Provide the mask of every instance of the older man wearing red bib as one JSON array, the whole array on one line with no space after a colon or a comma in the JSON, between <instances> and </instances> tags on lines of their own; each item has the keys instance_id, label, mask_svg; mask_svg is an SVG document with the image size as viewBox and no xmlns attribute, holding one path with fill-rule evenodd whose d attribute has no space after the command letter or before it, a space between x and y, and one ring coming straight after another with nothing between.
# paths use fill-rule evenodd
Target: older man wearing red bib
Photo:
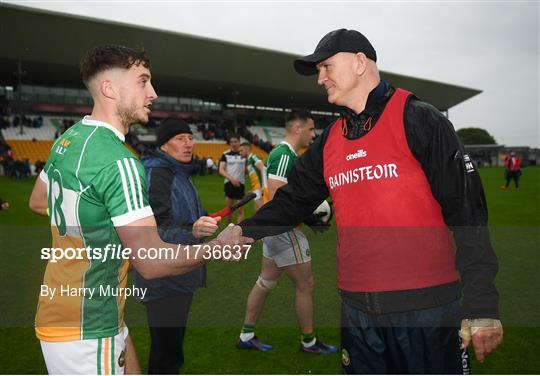
<instances>
[{"instance_id":1,"label":"older man wearing red bib","mask_svg":"<svg viewBox=\"0 0 540 376\"><path fill-rule=\"evenodd\" d=\"M304 75L318 75L318 84L325 88L329 103L341 106L342 115L319 136L290 172L287 185L278 190L274 200L262 207L256 215L241 224L247 236L258 238L280 232L302 221L329 195L333 200L337 229L337 281L342 300L342 364L346 373L433 373L469 373L467 346L472 342L477 359L481 361L502 342L502 328L499 320L498 295L493 282L497 271L497 260L489 240L486 203L479 175L459 140L450 122L433 106L420 100L407 90L393 87L379 77L376 51L366 37L357 31L341 29L329 33L320 41L313 54L297 59L294 64L297 72Z\"/></svg>"}]
</instances>

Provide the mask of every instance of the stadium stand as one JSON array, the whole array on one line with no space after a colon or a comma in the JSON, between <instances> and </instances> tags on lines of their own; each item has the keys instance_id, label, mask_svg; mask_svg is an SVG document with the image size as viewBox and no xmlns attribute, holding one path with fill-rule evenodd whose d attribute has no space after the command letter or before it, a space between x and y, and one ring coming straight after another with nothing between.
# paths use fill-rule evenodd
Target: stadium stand
<instances>
[{"instance_id":1,"label":"stadium stand","mask_svg":"<svg viewBox=\"0 0 540 376\"><path fill-rule=\"evenodd\" d=\"M75 122L75 120L59 116L43 116L43 125L38 128L23 126L22 128L23 132L21 134L21 126L12 127L8 127L1 130L1 134L6 143L10 146L13 152L14 159L19 160L29 159L31 164L36 164L37 161L46 161L52 146L56 137L64 131L68 127ZM126 147L135 155L138 157L139 153L130 145L126 143Z\"/></svg>"},{"instance_id":2,"label":"stadium stand","mask_svg":"<svg viewBox=\"0 0 540 376\"><path fill-rule=\"evenodd\" d=\"M46 161L50 150L52 146L57 129L52 124L49 118L43 116L43 124L39 127L34 127L22 126L22 133L20 126L14 126L3 128L1 134L7 145L11 147L13 154L14 160L23 160L28 159L33 166L39 161ZM10 123L13 124L13 119L10 119Z\"/></svg>"},{"instance_id":3,"label":"stadium stand","mask_svg":"<svg viewBox=\"0 0 540 376\"><path fill-rule=\"evenodd\" d=\"M37 161L46 161L48 157L54 141L52 140L19 140L9 139L5 141L12 149L15 159L21 159L19 160L29 159L31 164L36 164ZM125 145L135 156L139 157L139 153L130 145L126 143Z\"/></svg>"},{"instance_id":4,"label":"stadium stand","mask_svg":"<svg viewBox=\"0 0 540 376\"><path fill-rule=\"evenodd\" d=\"M255 126L254 126L249 127L249 129L254 135L258 136L259 139L264 140L274 145L277 144L283 140L285 136L285 129L282 127Z\"/></svg>"},{"instance_id":5,"label":"stadium stand","mask_svg":"<svg viewBox=\"0 0 540 376\"><path fill-rule=\"evenodd\" d=\"M217 163L220 159L224 151L229 148L228 144L220 143L200 142L195 144L194 153L199 158L205 157L209 157L213 159ZM265 161L268 155L266 152L254 144L251 151L264 161Z\"/></svg>"},{"instance_id":6,"label":"stadium stand","mask_svg":"<svg viewBox=\"0 0 540 376\"><path fill-rule=\"evenodd\" d=\"M5 141L12 149L14 158L18 160L28 159L32 165L39 161L46 161L55 138L78 119L59 116L42 115L43 119L43 126L36 128L23 126L23 131L21 135L21 127L8 127L1 130L1 134ZM217 163L228 146L223 140L219 139L204 140L203 134L200 130L200 124L191 123L190 127L193 133L196 144L194 154L199 158L211 158ZM155 130L135 124L127 138L126 146L137 158L155 143ZM273 127L252 126L248 128L261 140L269 140L273 144L279 143L284 138L284 129ZM262 159L266 160L268 153L256 145L253 145L252 151Z\"/></svg>"},{"instance_id":7,"label":"stadium stand","mask_svg":"<svg viewBox=\"0 0 540 376\"><path fill-rule=\"evenodd\" d=\"M57 129L48 121L44 119L44 123L42 127L36 128L23 126L23 132L21 133L21 126L14 127L10 127L2 129L2 134L5 140L30 140L34 139L39 140L54 140L54 136Z\"/></svg>"},{"instance_id":8,"label":"stadium stand","mask_svg":"<svg viewBox=\"0 0 540 376\"><path fill-rule=\"evenodd\" d=\"M21 140L7 139L6 142L12 149L13 153L15 159L21 159L19 160L29 159L30 163L34 164L38 161L46 161L54 141L52 140L38 140L34 141L30 140Z\"/></svg>"},{"instance_id":9,"label":"stadium stand","mask_svg":"<svg viewBox=\"0 0 540 376\"><path fill-rule=\"evenodd\" d=\"M278 127L274 126L270 127L262 126L250 126L249 130L253 135L258 137L258 139L266 141L273 145L279 144L280 142L284 140L285 136L285 129L282 127ZM321 129L315 129L315 132L318 136L323 130Z\"/></svg>"}]
</instances>

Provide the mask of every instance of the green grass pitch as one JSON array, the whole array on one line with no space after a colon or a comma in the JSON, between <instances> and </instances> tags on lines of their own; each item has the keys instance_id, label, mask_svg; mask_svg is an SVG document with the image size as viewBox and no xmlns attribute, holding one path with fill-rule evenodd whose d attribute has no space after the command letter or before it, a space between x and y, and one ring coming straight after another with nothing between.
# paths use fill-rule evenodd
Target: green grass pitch
<instances>
[{"instance_id":1,"label":"green grass pitch","mask_svg":"<svg viewBox=\"0 0 540 376\"><path fill-rule=\"evenodd\" d=\"M261 246L255 245L246 261L237 264L213 263L209 264L207 288L197 291L192 308L185 343L185 365L182 372L192 374L340 374L340 355L318 356L301 353L299 349L299 334L293 308L293 286L284 276L269 298L257 328L257 335L275 347L268 353L235 350L235 343L243 318L246 297L258 274L260 262ZM501 188L503 172L502 168L485 168L481 170L489 208L491 237L500 265L497 283L501 297L502 322L505 326L504 341L501 347L482 364L474 362L471 370L477 374L532 374L540 372L540 361L537 354L540 347L540 279L537 275L540 265L540 167L528 167L524 171L519 192L512 187L504 192ZM31 180L16 182L6 177L0 177L0 197L10 201L11 209L0 213L0 250L2 258L2 272L0 276L0 374L46 373L38 341L34 336L33 319L45 264L39 257L39 249L50 245L50 236L46 218L33 215L27 208L27 201L33 184ZM315 279L315 319L316 329L322 340L339 345L339 302L335 278L335 232L331 230L322 235L314 236L306 229L311 244ZM126 308L126 320L136 346L142 368L146 370L149 341L144 310L141 304L130 298ZM220 177L213 175L194 178L204 206L210 213L223 207L223 184ZM253 204L247 204L247 215L253 214Z\"/></svg>"}]
</instances>

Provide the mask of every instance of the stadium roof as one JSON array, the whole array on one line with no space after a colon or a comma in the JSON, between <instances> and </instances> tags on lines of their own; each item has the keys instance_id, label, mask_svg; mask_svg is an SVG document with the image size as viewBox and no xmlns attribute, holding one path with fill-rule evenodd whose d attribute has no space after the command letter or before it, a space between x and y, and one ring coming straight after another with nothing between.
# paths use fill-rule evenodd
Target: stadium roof
<instances>
[{"instance_id":1,"label":"stadium roof","mask_svg":"<svg viewBox=\"0 0 540 376\"><path fill-rule=\"evenodd\" d=\"M295 73L291 64L296 56L291 54L177 33L27 8L0 3L0 84L15 85L17 64L20 59L24 72L23 83L31 85L82 87L78 70L79 59L86 50L98 44L113 43L131 46L144 46L150 57L154 85L159 95L199 98L208 101L278 107L302 107L314 110L332 110L323 91L315 82L314 77L304 77ZM404 87L444 111L482 92L478 90L381 71L381 77L396 86Z\"/></svg>"}]
</instances>

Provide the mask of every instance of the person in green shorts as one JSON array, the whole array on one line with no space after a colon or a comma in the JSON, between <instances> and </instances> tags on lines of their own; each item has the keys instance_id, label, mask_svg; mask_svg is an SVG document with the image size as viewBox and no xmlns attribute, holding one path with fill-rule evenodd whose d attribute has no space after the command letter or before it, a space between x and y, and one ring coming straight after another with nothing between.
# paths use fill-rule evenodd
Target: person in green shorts
<instances>
[{"instance_id":1,"label":"person in green shorts","mask_svg":"<svg viewBox=\"0 0 540 376\"><path fill-rule=\"evenodd\" d=\"M251 184L252 191L257 193L257 197L254 202L255 204L255 209L258 210L264 203L268 202L268 190L266 170L263 161L256 155L252 151L250 142L243 142L240 146L240 155L246 159L247 169Z\"/></svg>"}]
</instances>

